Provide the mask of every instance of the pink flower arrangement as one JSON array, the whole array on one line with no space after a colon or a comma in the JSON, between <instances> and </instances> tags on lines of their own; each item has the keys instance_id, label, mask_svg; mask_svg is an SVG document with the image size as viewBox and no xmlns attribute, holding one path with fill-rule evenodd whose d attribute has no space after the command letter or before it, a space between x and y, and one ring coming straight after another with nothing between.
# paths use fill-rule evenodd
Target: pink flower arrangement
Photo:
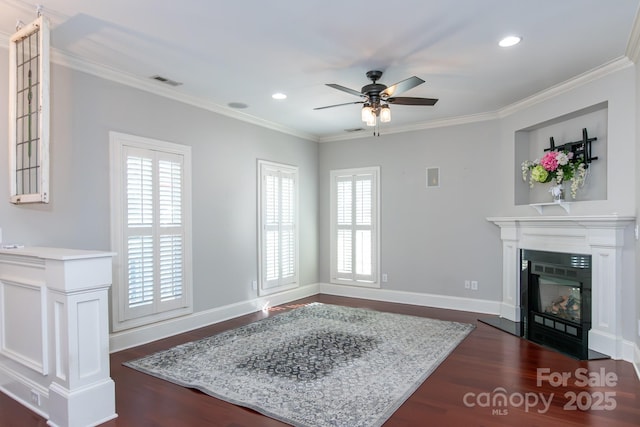
<instances>
[{"instance_id":1,"label":"pink flower arrangement","mask_svg":"<svg viewBox=\"0 0 640 427\"><path fill-rule=\"evenodd\" d=\"M546 170L549 172L553 172L557 171L559 166L568 166L573 157L573 152L565 153L567 152L550 151L545 154L540 160L539 164ZM571 167L570 170L564 170L564 173L569 172L573 169ZM565 178L569 179L572 177L568 176Z\"/></svg>"},{"instance_id":2,"label":"pink flower arrangement","mask_svg":"<svg viewBox=\"0 0 640 427\"><path fill-rule=\"evenodd\" d=\"M574 153L563 151L549 151L540 159L533 161L526 161L522 163L522 169L523 181L528 179L532 188L535 182L544 183L555 181L555 185L560 185L566 180L571 180L571 193L573 198L575 198L579 187L583 185L586 177L586 166L581 157L574 160Z\"/></svg>"},{"instance_id":3,"label":"pink flower arrangement","mask_svg":"<svg viewBox=\"0 0 640 427\"><path fill-rule=\"evenodd\" d=\"M540 160L540 165L542 165L546 171L555 171L559 165L557 157L557 152L547 152Z\"/></svg>"}]
</instances>

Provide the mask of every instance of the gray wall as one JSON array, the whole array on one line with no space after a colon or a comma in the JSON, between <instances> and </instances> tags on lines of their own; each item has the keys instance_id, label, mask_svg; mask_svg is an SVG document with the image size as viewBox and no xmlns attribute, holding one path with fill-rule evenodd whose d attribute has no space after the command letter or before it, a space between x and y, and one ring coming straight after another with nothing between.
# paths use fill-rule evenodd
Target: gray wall
<instances>
[{"instance_id":1,"label":"gray wall","mask_svg":"<svg viewBox=\"0 0 640 427\"><path fill-rule=\"evenodd\" d=\"M318 144L222 116L94 76L56 65L52 66L51 204L15 206L9 203L8 173L0 173L0 223L4 241L34 245L109 250L109 189L108 134L110 130L191 145L193 152L193 205L195 310L201 311L251 299L256 295L250 284L256 277L256 160L263 159L300 166L301 228L301 284L329 282L329 232L328 201L329 170L365 166L381 166L381 271L390 278L384 289L501 301L501 249L498 227L485 220L490 216L532 216L538 214L527 205L515 205L514 132L602 102L607 102L607 199L584 201L572 207L572 215L608 214L635 215L640 203L636 195L640 180L635 166L640 163L636 105L640 100L635 88L640 76L634 65L495 120L399 134L391 134L361 139ZM636 330L640 303L635 267L640 259L637 241L625 253L636 262L625 268L624 274L629 280L625 285L625 338L639 341ZM7 99L8 63L6 50L0 50L0 99ZM440 167L441 187L425 188L425 168ZM0 102L0 129L7 129L7 102ZM464 280L478 280L479 291L464 290ZM7 165L7 149L0 149L0 164ZM6 147L7 133L0 133L0 145Z\"/></svg>"},{"instance_id":2,"label":"gray wall","mask_svg":"<svg viewBox=\"0 0 640 427\"><path fill-rule=\"evenodd\" d=\"M104 250L110 250L109 170L108 131L117 131L191 146L193 159L193 270L195 311L200 311L254 298L257 292L251 289L251 281L257 279L256 190L257 158L300 166L300 281L304 285L318 282L318 218L317 143L266 129L54 64L51 73L51 203L15 206L9 203L9 178L5 168L8 163L6 147L0 151L0 226L3 232L3 241L35 246L49 246ZM0 100L7 100L7 50L0 50ZM7 129L7 101L0 103L0 129ZM0 134L0 146L7 147L7 131Z\"/></svg>"},{"instance_id":3,"label":"gray wall","mask_svg":"<svg viewBox=\"0 0 640 427\"><path fill-rule=\"evenodd\" d=\"M635 121L635 145L636 149L635 156L636 163L635 174L635 185L636 193L640 188L640 162L640 68L636 64L635 71L635 98L636 102ZM640 273L639 269L640 263L640 240L635 240L635 260L636 272L634 284L636 293L635 304L635 329L636 357L640 352ZM640 198L636 198L636 215L640 215ZM636 359L636 370L640 373L640 360ZM636 218L636 226L640 222Z\"/></svg>"},{"instance_id":4,"label":"gray wall","mask_svg":"<svg viewBox=\"0 0 640 427\"><path fill-rule=\"evenodd\" d=\"M638 203L637 166L637 134L638 112L636 94L637 67L630 63L617 70L567 90L562 90L555 96L547 96L540 102L520 110L501 120L500 152L504 157L503 162L512 161L516 156L513 140L515 132L568 115L607 102L606 121L601 116L601 111L555 125L553 131L559 134L574 135L583 127L595 130L589 136L597 136L606 130L606 151L597 162L607 161L606 167L593 165L601 170L588 178L601 180L595 183L586 182L584 194L601 193L592 199L580 201L571 205L571 215L605 215L636 216ZM621 294L622 337L630 342L637 342L637 324L640 313L636 304L638 300L637 274L638 244L633 235L633 227L629 226L624 233L624 238ZM521 183L521 175L512 171L516 178L504 176L505 191L501 193L501 199L498 205L502 216L538 216L529 205L514 205L514 195ZM566 215L558 206L553 210L545 211L545 215ZM592 191L594 186L602 186L602 181L606 181L606 191Z\"/></svg>"},{"instance_id":5,"label":"gray wall","mask_svg":"<svg viewBox=\"0 0 640 427\"><path fill-rule=\"evenodd\" d=\"M606 142L595 149L600 151L606 143L606 152L598 162L607 161L607 168L591 175L588 179L606 180L606 191L593 191L593 198L571 205L571 215L599 215L616 213L620 215L636 215L635 169L636 165L635 158L636 147L635 138L636 107L635 102L635 67L630 65L595 80L578 86L570 90L558 92L556 96L548 96L540 102L519 110L500 120L501 128L499 152L503 162L513 163L516 156L514 148L514 134L521 129L525 129L607 102L605 121L600 117L602 112L567 121L565 125L557 124L553 127L553 134L565 134L565 138L558 138L557 142L577 136L579 140L582 127L587 127L591 136L598 136L600 127L606 126ZM523 188L518 164L508 175L504 174L502 181L505 185L499 205L503 216L530 216L538 214L530 207L522 204L514 205L514 194ZM602 169L602 164L594 164L594 169ZM554 211L554 215L563 215L564 211ZM592 192L588 187L581 197ZM601 181L591 185L603 185ZM595 147L600 142L593 142Z\"/></svg>"},{"instance_id":6,"label":"gray wall","mask_svg":"<svg viewBox=\"0 0 640 427\"><path fill-rule=\"evenodd\" d=\"M329 172L333 169L367 166L381 166L381 272L388 274L389 282L380 285L384 289L502 301L501 280L502 253L499 228L485 220L490 216L539 216L528 203L516 202L516 191L529 191L528 186L523 185L514 142L517 131L551 123L552 133L560 135L558 141L572 137L580 138L582 126L593 130L591 136L602 136L598 169L590 178L599 180L586 185L580 196L588 199L571 205L571 215L635 215L638 203L636 180L636 122L637 116L635 88L637 76L636 68L630 64L589 82L544 98L539 102L522 105L507 116L491 121L399 134L385 135L363 139L323 143L320 147L320 280L329 282L329 211ZM636 342L640 299L636 286L637 244L629 228L625 233L622 293L623 338ZM441 168L441 188L425 189L425 168L433 166ZM606 102L606 108L558 123L558 119ZM467 279L479 281L479 291L464 290L463 283ZM550 209L545 215L567 215L564 211Z\"/></svg>"},{"instance_id":7,"label":"gray wall","mask_svg":"<svg viewBox=\"0 0 640 427\"><path fill-rule=\"evenodd\" d=\"M331 170L352 167L380 166L381 212L381 273L388 273L388 283L380 284L383 289L435 294L501 301L502 248L498 229L485 218L496 214L496 204L501 190L500 171L505 165L496 162L495 155L499 147L499 130L497 121L485 122L406 133L385 135L383 126L380 137L322 143L320 147L320 280L329 283L329 174ZM440 188L426 188L426 167L440 167ZM464 289L464 280L478 280L480 290L474 291Z\"/></svg>"}]
</instances>

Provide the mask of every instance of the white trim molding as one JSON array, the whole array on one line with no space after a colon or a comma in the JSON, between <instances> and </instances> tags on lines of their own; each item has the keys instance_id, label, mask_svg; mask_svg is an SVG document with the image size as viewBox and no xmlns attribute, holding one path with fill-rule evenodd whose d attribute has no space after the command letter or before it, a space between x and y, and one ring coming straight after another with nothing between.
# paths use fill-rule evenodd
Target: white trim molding
<instances>
[{"instance_id":1,"label":"white trim molding","mask_svg":"<svg viewBox=\"0 0 640 427\"><path fill-rule=\"evenodd\" d=\"M640 347L636 344L634 347L634 356L632 360L633 365L635 369L636 374L639 380L640 380Z\"/></svg>"},{"instance_id":2,"label":"white trim molding","mask_svg":"<svg viewBox=\"0 0 640 427\"><path fill-rule=\"evenodd\" d=\"M207 326L266 309L266 308L284 304L303 298L313 296L319 293L319 285L311 284L268 296L260 297L204 311L194 313L189 315L119 332L111 333L109 349L111 353L117 352L126 349Z\"/></svg>"},{"instance_id":3,"label":"white trim molding","mask_svg":"<svg viewBox=\"0 0 640 427\"><path fill-rule=\"evenodd\" d=\"M560 83L505 107L498 111L498 118L503 118L511 115L519 111L526 110L532 106L553 98L561 94L595 81L608 75L624 69L633 66L633 62L625 56L622 56Z\"/></svg>"},{"instance_id":4,"label":"white trim molding","mask_svg":"<svg viewBox=\"0 0 640 427\"><path fill-rule=\"evenodd\" d=\"M358 286L349 286L326 283L320 283L320 293L323 294L388 302L416 305L428 307L496 315L500 309L500 302L496 301L475 299L452 296L433 294L411 292L376 288L366 288Z\"/></svg>"},{"instance_id":5,"label":"white trim molding","mask_svg":"<svg viewBox=\"0 0 640 427\"><path fill-rule=\"evenodd\" d=\"M637 10L629 38L627 44L626 55L632 62L637 63L640 59L640 9Z\"/></svg>"},{"instance_id":6,"label":"white trim molding","mask_svg":"<svg viewBox=\"0 0 640 427\"><path fill-rule=\"evenodd\" d=\"M192 269L192 152L191 146L111 131L109 133L111 225L111 246L117 255L113 258L114 274L114 285L112 289L112 330L121 330L187 314L193 312ZM174 299L161 301L157 294L144 304L130 304L129 257L128 237L141 236L147 233L156 237L154 245L159 245L160 240L158 231L159 215L155 215L154 219L143 227L134 227L128 224L127 198L128 178L128 162L131 157L148 160L153 166L151 190L152 210L159 213L159 166L161 162L173 164L179 175L177 187L180 194L179 202L174 205L180 212L179 219L172 224L170 233L167 226L163 227L165 233L180 237L182 268L175 268L177 274L182 276ZM156 261L153 274L159 274L160 264ZM152 287L157 288L161 282L157 279ZM159 248L152 248L151 253Z\"/></svg>"}]
</instances>

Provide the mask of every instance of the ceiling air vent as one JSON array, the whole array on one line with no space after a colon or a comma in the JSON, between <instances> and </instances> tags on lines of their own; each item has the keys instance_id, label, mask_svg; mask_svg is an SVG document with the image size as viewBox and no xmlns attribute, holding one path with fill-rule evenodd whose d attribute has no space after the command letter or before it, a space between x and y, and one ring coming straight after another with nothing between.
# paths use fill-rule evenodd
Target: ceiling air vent
<instances>
[{"instance_id":1,"label":"ceiling air vent","mask_svg":"<svg viewBox=\"0 0 640 427\"><path fill-rule=\"evenodd\" d=\"M150 78L157 81L174 87L182 85L182 83L175 81L159 75L155 75Z\"/></svg>"},{"instance_id":2,"label":"ceiling air vent","mask_svg":"<svg viewBox=\"0 0 640 427\"><path fill-rule=\"evenodd\" d=\"M231 102L227 104L230 108L241 109L249 108L248 107L248 105L244 103L240 102Z\"/></svg>"},{"instance_id":3,"label":"ceiling air vent","mask_svg":"<svg viewBox=\"0 0 640 427\"><path fill-rule=\"evenodd\" d=\"M351 133L356 132L362 131L365 129L360 127L361 128L353 128L345 129L345 132Z\"/></svg>"}]
</instances>

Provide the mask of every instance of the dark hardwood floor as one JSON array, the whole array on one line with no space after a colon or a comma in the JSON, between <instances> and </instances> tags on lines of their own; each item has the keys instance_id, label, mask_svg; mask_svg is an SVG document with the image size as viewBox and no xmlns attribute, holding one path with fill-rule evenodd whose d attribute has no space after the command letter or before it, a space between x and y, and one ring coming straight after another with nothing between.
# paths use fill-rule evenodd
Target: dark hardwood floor
<instances>
[{"instance_id":1,"label":"dark hardwood floor","mask_svg":"<svg viewBox=\"0 0 640 427\"><path fill-rule=\"evenodd\" d=\"M285 424L251 411L124 367L122 362L182 343L214 334L292 309L295 305L314 301L471 323L478 326L398 410L386 423L385 427L415 426L640 426L640 383L630 363L616 360L579 361L519 338L477 321L482 315L456 311L322 295L318 295L273 309L267 314L259 312L117 353L111 354L111 376L115 382L117 419L104 423L104 427L142 427L215 426L238 427L281 426ZM46 426L46 421L0 393L0 426L23 427ZM501 392L507 399L507 406L492 405L492 399ZM563 373L571 375L563 386L550 380ZM548 369L548 376L537 375L539 369ZM585 377L590 378L590 385L582 385ZM607 379L610 386L601 386Z\"/></svg>"}]
</instances>

